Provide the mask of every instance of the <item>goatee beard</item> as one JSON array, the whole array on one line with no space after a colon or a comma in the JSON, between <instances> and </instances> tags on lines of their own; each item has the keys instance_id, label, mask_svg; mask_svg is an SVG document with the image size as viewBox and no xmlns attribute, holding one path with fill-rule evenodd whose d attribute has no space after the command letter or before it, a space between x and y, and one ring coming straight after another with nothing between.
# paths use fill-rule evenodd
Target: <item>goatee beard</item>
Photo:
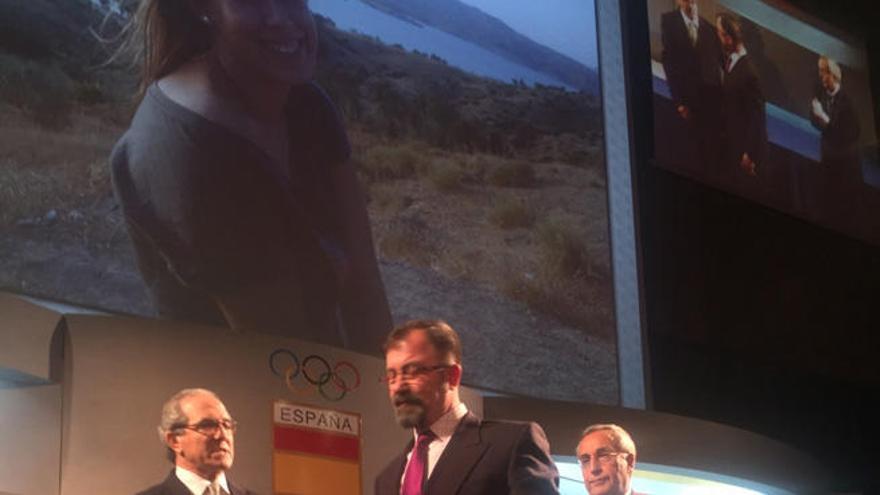
<instances>
[{"instance_id":1,"label":"goatee beard","mask_svg":"<svg viewBox=\"0 0 880 495\"><path fill-rule=\"evenodd\" d=\"M394 395L393 401L394 411L396 420L401 427L406 428L416 428L421 426L424 422L426 414L426 410L422 401L414 395L405 392Z\"/></svg>"}]
</instances>

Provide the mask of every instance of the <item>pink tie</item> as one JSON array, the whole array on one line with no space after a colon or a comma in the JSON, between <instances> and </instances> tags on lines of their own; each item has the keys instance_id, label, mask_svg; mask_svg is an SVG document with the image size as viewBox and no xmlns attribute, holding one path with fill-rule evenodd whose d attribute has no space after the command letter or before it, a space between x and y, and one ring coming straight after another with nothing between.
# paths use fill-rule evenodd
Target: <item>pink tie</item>
<instances>
[{"instance_id":1,"label":"pink tie","mask_svg":"<svg viewBox=\"0 0 880 495\"><path fill-rule=\"evenodd\" d=\"M435 437L432 431L428 430L420 433L413 448L412 455L406 469L404 477L401 495L422 495L422 485L426 477L427 467L427 460L428 446Z\"/></svg>"}]
</instances>

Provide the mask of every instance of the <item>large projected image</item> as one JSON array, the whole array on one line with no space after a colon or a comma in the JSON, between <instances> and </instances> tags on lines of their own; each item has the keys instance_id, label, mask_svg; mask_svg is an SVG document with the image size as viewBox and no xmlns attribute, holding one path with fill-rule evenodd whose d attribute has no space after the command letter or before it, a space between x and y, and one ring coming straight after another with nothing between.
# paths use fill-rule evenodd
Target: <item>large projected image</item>
<instances>
[{"instance_id":1,"label":"large projected image","mask_svg":"<svg viewBox=\"0 0 880 495\"><path fill-rule=\"evenodd\" d=\"M278 333L377 355L390 322L423 317L444 318L462 334L468 385L508 393L613 404L619 400L603 138L593 1L556 0L550 5L521 0L315 0L308 2L318 40L313 86L297 87L289 103L290 169L270 167L281 154L266 153L273 135L235 127L241 119L205 118L187 106L186 94L163 85L150 85L133 124L130 111L139 71L118 59L107 65L115 40L99 41L95 32L110 38L130 16L137 2L47 0L0 8L9 26L0 37L0 283L1 289L110 311ZM211 19L192 25L194 37L213 33ZM327 161L352 163L353 169L324 167ZM128 129L111 163L111 148ZM349 187L355 183L363 194L363 204ZM284 54L271 59L283 71Z\"/></svg>"},{"instance_id":2,"label":"large projected image","mask_svg":"<svg viewBox=\"0 0 880 495\"><path fill-rule=\"evenodd\" d=\"M877 156L877 134L864 47L852 35L798 12L780 2L712 0L648 1L654 98L655 144L654 157L658 165L733 193L873 243L880 243L880 219L869 213L880 205L880 163Z\"/></svg>"}]
</instances>

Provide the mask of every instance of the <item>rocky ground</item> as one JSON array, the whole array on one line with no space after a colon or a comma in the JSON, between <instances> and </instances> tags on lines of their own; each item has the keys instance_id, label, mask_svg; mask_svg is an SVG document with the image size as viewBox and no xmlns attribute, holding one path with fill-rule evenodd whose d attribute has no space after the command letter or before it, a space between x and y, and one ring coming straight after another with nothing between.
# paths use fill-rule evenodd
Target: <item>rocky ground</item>
<instances>
[{"instance_id":1,"label":"rocky ground","mask_svg":"<svg viewBox=\"0 0 880 495\"><path fill-rule=\"evenodd\" d=\"M445 317L461 332L465 350L466 381L473 386L510 393L609 404L617 402L617 387L615 348L612 342L584 334L583 330L564 325L554 318L534 312L525 306L477 284L445 277L427 268L420 268L402 262L382 261L381 268L395 321L428 316ZM98 300L102 309L146 316L153 316L149 297L136 269L120 214L112 197L105 197L87 209L67 211L52 210L43 215L25 218L0 230L0 289L93 307ZM106 225L97 243L98 232L86 237L84 230L99 220Z\"/></svg>"}]
</instances>

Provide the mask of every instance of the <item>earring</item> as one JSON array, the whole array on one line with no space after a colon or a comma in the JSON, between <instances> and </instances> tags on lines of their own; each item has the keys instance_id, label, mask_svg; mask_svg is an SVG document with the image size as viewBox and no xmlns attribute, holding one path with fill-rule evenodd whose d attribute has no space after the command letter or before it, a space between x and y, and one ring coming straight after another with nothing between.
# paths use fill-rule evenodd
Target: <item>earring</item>
<instances>
[{"instance_id":1,"label":"earring","mask_svg":"<svg viewBox=\"0 0 880 495\"><path fill-rule=\"evenodd\" d=\"M211 23L211 21L210 17L206 14L202 14L199 19L202 23L206 25L210 25Z\"/></svg>"}]
</instances>

